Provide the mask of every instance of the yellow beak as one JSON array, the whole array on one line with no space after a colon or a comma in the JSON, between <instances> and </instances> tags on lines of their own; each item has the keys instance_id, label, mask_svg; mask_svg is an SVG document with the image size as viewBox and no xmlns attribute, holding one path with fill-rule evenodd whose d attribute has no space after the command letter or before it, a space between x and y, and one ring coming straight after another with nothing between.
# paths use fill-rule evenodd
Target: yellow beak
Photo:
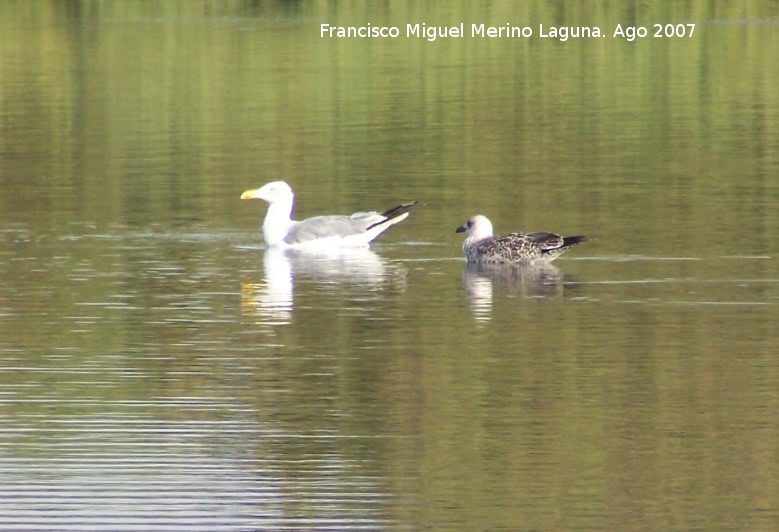
<instances>
[{"instance_id":1,"label":"yellow beak","mask_svg":"<svg viewBox=\"0 0 779 532\"><path fill-rule=\"evenodd\" d=\"M258 198L257 193L256 195L257 190L248 190L244 192L243 192L241 196L241 200L259 199Z\"/></svg>"}]
</instances>

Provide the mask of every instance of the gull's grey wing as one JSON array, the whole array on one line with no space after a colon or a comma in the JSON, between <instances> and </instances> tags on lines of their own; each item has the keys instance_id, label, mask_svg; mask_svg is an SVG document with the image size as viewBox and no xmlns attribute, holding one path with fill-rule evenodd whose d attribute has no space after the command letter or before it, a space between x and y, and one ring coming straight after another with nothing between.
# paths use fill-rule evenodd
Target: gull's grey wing
<instances>
[{"instance_id":1,"label":"gull's grey wing","mask_svg":"<svg viewBox=\"0 0 779 532\"><path fill-rule=\"evenodd\" d=\"M371 233L366 235L368 239L365 244L392 225L401 221L408 216L408 212L417 205L419 201L412 201L389 209L381 213L373 212L358 212L349 216L341 215L330 215L313 217L299 222L294 222L284 239L287 244L292 245L301 244L319 239L324 239L332 237L343 238Z\"/></svg>"},{"instance_id":2,"label":"gull's grey wing","mask_svg":"<svg viewBox=\"0 0 779 532\"><path fill-rule=\"evenodd\" d=\"M316 216L293 224L284 240L288 244L292 245L330 237L344 237L364 233L371 225L386 220L384 216L374 212L356 213L350 216L338 215Z\"/></svg>"}]
</instances>

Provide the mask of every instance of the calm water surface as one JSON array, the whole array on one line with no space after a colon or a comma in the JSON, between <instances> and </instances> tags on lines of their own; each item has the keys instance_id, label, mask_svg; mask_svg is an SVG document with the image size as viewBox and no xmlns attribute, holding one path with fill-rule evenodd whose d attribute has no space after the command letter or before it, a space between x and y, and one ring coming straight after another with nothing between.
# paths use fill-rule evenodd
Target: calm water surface
<instances>
[{"instance_id":1,"label":"calm water surface","mask_svg":"<svg viewBox=\"0 0 779 532\"><path fill-rule=\"evenodd\" d=\"M774 530L779 528L779 333L779 91L779 66L768 51L778 47L779 14L774 3L753 1L744 12L663 2L645 11L603 3L457 2L422 13L412 3L363 12L350 4L306 2L290 7L160 2L110 3L0 2L0 529L4 530ZM265 204L239 201L240 192L282 177L297 191L297 216L386 208L416 198L421 206L368 250L311 256L265 250L259 230ZM318 24L362 24L401 25L408 22L593 24L695 22L700 37L690 40L457 40L333 41L319 39ZM544 270L465 268L455 228L476 212L489 216L499 232L548 229L592 238Z\"/></svg>"}]
</instances>

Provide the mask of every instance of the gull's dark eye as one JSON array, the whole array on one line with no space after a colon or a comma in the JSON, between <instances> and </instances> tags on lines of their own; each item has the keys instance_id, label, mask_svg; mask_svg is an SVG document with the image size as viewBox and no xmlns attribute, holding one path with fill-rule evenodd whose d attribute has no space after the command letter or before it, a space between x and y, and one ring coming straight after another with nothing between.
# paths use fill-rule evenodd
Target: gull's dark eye
<instances>
[{"instance_id":1,"label":"gull's dark eye","mask_svg":"<svg viewBox=\"0 0 779 532\"><path fill-rule=\"evenodd\" d=\"M472 219L469 219L467 223L468 228L471 228L472 227L474 222L473 221Z\"/></svg>"}]
</instances>

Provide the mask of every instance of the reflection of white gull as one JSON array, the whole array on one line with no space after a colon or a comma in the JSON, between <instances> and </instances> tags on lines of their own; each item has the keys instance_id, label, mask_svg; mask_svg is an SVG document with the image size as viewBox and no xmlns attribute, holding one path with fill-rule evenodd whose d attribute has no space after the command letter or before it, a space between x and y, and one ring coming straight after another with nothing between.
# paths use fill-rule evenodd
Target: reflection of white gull
<instances>
[{"instance_id":1,"label":"reflection of white gull","mask_svg":"<svg viewBox=\"0 0 779 532\"><path fill-rule=\"evenodd\" d=\"M585 236L575 236L565 237L551 232L521 233L512 233L498 237L493 236L493 228L489 219L482 215L476 215L468 220L465 224L457 228L456 232L467 232L468 236L463 243L463 250L469 263L501 264L516 263L547 263L552 261L564 252L585 240Z\"/></svg>"},{"instance_id":2,"label":"reflection of white gull","mask_svg":"<svg viewBox=\"0 0 779 532\"><path fill-rule=\"evenodd\" d=\"M369 249L364 248L345 248L325 251L321 250L314 253L308 251L288 250L284 253L292 266L293 275L297 278L325 279L329 281L336 279L346 280L350 284L356 284L366 286L379 284L387 279L387 265L378 255ZM266 253L271 252L273 248L269 248Z\"/></svg>"},{"instance_id":3,"label":"reflection of white gull","mask_svg":"<svg viewBox=\"0 0 779 532\"><path fill-rule=\"evenodd\" d=\"M267 184L256 190L247 190L242 194L241 199L262 199L270 204L263 225L263 234L266 244L270 247L290 248L335 247L365 247L380 234L391 226L405 219L410 211L418 202L414 201L396 206L381 213L373 212L360 212L349 215L335 215L319 216L299 221L290 220L295 196L288 184L282 181L275 181Z\"/></svg>"},{"instance_id":4,"label":"reflection of white gull","mask_svg":"<svg viewBox=\"0 0 779 532\"><path fill-rule=\"evenodd\" d=\"M522 298L555 298L563 293L563 275L559 269L548 263L530 265L514 264L491 265L487 264L468 264L464 271L464 283L470 304L476 318L480 320L488 320L491 311L495 284L500 288L499 293L510 294L517 291Z\"/></svg>"},{"instance_id":5,"label":"reflection of white gull","mask_svg":"<svg viewBox=\"0 0 779 532\"><path fill-rule=\"evenodd\" d=\"M264 278L261 284L243 284L242 289L242 306L256 309L257 313L271 324L284 325L291 323L293 303L293 280L291 266L283 252L279 250L268 249L265 254L264 263Z\"/></svg>"},{"instance_id":6,"label":"reflection of white gull","mask_svg":"<svg viewBox=\"0 0 779 532\"><path fill-rule=\"evenodd\" d=\"M296 283L300 280L312 280L321 287L325 285L331 288L335 280L347 286L358 286L360 297L364 297L366 290L405 287L405 271L388 264L368 248L346 248L335 251L313 253L304 251L267 248L264 255L264 278L261 284L243 284L243 305L250 308L270 324L287 324L291 322Z\"/></svg>"}]
</instances>

